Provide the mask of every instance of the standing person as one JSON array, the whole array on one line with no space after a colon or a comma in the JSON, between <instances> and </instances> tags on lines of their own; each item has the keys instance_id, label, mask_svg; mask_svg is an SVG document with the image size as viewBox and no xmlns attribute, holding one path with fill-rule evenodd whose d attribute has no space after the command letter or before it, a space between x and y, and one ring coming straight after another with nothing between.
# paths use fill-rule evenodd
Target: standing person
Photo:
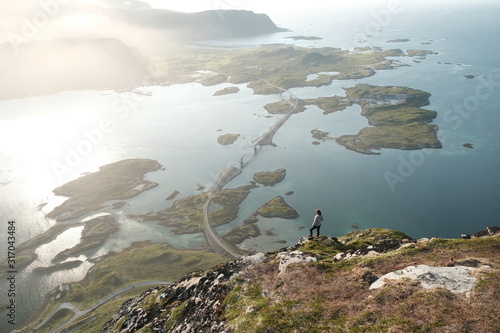
<instances>
[{"instance_id":1,"label":"standing person","mask_svg":"<svg viewBox=\"0 0 500 333\"><path fill-rule=\"evenodd\" d=\"M323 218L322 213L320 209L317 209L316 211L316 215L314 218L312 226L310 229L310 237L314 236L313 235L313 230L316 229L317 231L317 236L319 236L321 224L322 224Z\"/></svg>"}]
</instances>

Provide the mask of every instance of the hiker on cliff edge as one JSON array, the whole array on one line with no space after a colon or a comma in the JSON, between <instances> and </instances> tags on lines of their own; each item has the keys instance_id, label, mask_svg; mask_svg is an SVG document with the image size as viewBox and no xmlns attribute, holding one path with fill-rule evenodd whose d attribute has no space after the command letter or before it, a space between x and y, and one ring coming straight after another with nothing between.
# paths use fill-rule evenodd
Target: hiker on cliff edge
<instances>
[{"instance_id":1,"label":"hiker on cliff edge","mask_svg":"<svg viewBox=\"0 0 500 333\"><path fill-rule=\"evenodd\" d=\"M322 224L323 218L320 208L316 210L316 215L314 218L312 226L310 229L310 237L314 236L313 235L313 230L316 229L317 231L317 237L319 236L321 224Z\"/></svg>"}]
</instances>

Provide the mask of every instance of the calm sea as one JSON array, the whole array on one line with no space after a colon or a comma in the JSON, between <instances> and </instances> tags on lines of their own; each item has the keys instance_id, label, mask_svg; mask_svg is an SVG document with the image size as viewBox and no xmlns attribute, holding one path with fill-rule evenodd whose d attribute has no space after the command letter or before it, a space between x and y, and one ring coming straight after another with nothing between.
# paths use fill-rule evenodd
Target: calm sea
<instances>
[{"instance_id":1,"label":"calm sea","mask_svg":"<svg viewBox=\"0 0 500 333\"><path fill-rule=\"evenodd\" d=\"M436 119L443 148L414 151L382 150L380 156L368 156L349 151L332 141L314 145L310 131L316 128L336 136L356 133L368 124L357 106L326 116L314 106L292 117L275 136L276 147L262 147L249 161L242 174L226 187L248 184L255 172L286 168L286 180L275 186L255 189L241 206L237 220L217 230L223 234L239 224L272 197L280 195L301 214L297 220L267 219L258 223L264 236L246 241L243 245L246 249L266 251L292 244L307 232L316 208L322 208L325 218L322 234L340 236L358 226L362 228L381 227L402 230L412 237L457 237L499 224L500 208L500 60L500 5L492 2L482 6L460 4L419 9L409 2L402 1L397 11L390 12L387 6L353 10L323 11L292 16L279 12L270 14L278 24L294 31L253 38L212 43L227 46L241 47L272 43L286 43L309 47L335 47L378 46L383 48L428 49L437 52L423 59L398 58L406 67L378 72L375 76L361 80L336 81L327 87L291 89L300 99L343 94L342 88L364 83L379 85L403 85L432 93L428 108L439 112ZM203 235L174 236L170 229L147 223L140 224L126 217L131 213L138 214L167 208L172 202L164 199L176 189L180 198L201 192L198 187L210 188L221 171L239 159L252 140L266 131L278 118L268 118L262 105L279 100L279 96L258 96L241 84L239 94L213 97L213 93L227 85L204 87L197 83L165 87L147 87L152 96L106 91L68 91L48 96L0 102L0 216L3 235L7 235L7 221L15 220L17 244L45 231L55 223L43 216L65 199L50 194L55 187L86 172L96 171L100 165L127 158L151 158L161 162L166 170L149 174L147 178L161 185L129 201L129 205L112 213L119 218L122 228L94 256L121 249L138 240L166 242L181 248L200 248L205 242ZM34 267L48 265L55 254L77 243L83 227L74 227L37 250L39 259L16 275L17 322L21 323L36 312L46 294L59 284L80 280L91 266L88 262L75 269L43 275L32 273ZM223 133L238 133L242 135L232 146L219 146L215 140ZM294 35L317 36L323 40L294 41L285 37ZM3 314L0 323L2 332L14 329ZM0 243L4 260L8 238L4 236ZM1 293L0 304L8 301L7 293ZM472 143L473 149L463 147L463 143ZM396 39L409 39L405 42L387 42ZM2 279L2 291L7 289L6 281Z\"/></svg>"}]
</instances>

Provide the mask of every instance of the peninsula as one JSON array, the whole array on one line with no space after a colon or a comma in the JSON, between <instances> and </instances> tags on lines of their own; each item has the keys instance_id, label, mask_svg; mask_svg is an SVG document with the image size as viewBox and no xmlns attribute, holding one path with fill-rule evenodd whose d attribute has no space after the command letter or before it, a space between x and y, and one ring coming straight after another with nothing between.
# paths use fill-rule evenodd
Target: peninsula
<instances>
[{"instance_id":1,"label":"peninsula","mask_svg":"<svg viewBox=\"0 0 500 333\"><path fill-rule=\"evenodd\" d=\"M144 179L144 174L162 169L162 165L158 162L154 160L142 159L128 159L102 166L97 172L85 175L75 180L69 182L53 190L56 195L70 197L60 205L53 209L47 216L58 221L67 221L81 217L88 213L104 209L106 203L112 207L113 201L120 201L137 196L143 192L159 185Z\"/></svg>"}]
</instances>

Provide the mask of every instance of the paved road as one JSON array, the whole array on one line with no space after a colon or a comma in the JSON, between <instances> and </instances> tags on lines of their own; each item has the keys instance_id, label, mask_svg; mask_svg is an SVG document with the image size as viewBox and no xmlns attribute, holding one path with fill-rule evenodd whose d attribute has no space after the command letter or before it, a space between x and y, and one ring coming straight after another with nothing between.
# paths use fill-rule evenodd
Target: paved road
<instances>
[{"instance_id":1,"label":"paved road","mask_svg":"<svg viewBox=\"0 0 500 333\"><path fill-rule=\"evenodd\" d=\"M50 333L54 333L59 331L72 323L88 313L94 310L105 303L114 298L120 294L137 287L147 286L151 285L155 286L160 285L167 285L172 283L168 281L145 281L141 282L121 288L103 298L86 309L82 310L78 309L77 307L70 303L62 303L49 314L39 325L34 328L33 332L35 332L41 327L56 313L60 310L64 309L68 309L74 312L74 316L64 323L50 331Z\"/></svg>"},{"instance_id":2,"label":"paved road","mask_svg":"<svg viewBox=\"0 0 500 333\"><path fill-rule=\"evenodd\" d=\"M219 254L231 258L237 258L242 255L239 250L237 250L228 243L214 231L209 221L209 207L213 194L220 190L231 180L240 174L243 167L243 160L247 153L254 149L259 145L268 145L272 143L272 139L274 135L279 129L290 117L295 111L297 107L299 99L295 95L280 87L274 85L262 78L258 79L265 81L268 85L278 89L282 92L287 92L294 101L295 102L290 102L291 110L286 114L264 134L253 142L251 146L244 152L236 164L223 171L208 193L207 199L203 207L204 220L203 227L205 235L209 244L214 251ZM240 165L239 169L236 165Z\"/></svg>"}]
</instances>

